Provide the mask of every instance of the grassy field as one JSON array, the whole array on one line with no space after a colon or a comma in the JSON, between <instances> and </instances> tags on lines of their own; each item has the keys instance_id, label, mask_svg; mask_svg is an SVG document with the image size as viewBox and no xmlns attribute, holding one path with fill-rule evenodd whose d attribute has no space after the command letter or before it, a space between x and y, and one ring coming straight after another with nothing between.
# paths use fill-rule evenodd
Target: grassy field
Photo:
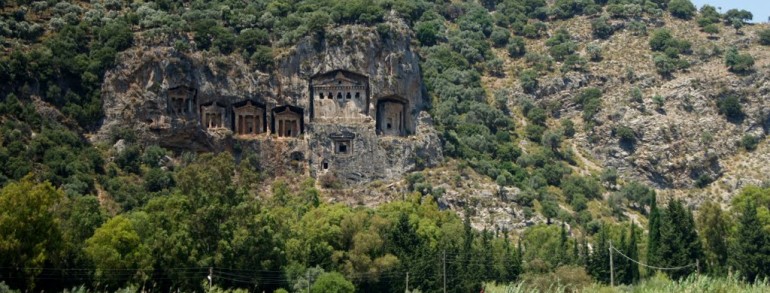
<instances>
[{"instance_id":1,"label":"grassy field","mask_svg":"<svg viewBox=\"0 0 770 293\"><path fill-rule=\"evenodd\" d=\"M549 288L544 290L532 287L525 283L520 283L508 285L500 285L488 284L485 292L496 293L553 292L561 293L574 292L626 292L641 293L664 292L690 292L694 293L699 292L726 292L724 293L743 292L749 293L758 292L770 292L770 283L766 280L750 284L741 281L734 277L714 278L704 275L694 275L688 278L678 281L673 281L662 275L657 275L643 281L638 284L630 286L619 286L611 287L605 284L594 284L584 287L580 290L573 290L574 286L562 284L556 282Z\"/></svg>"}]
</instances>

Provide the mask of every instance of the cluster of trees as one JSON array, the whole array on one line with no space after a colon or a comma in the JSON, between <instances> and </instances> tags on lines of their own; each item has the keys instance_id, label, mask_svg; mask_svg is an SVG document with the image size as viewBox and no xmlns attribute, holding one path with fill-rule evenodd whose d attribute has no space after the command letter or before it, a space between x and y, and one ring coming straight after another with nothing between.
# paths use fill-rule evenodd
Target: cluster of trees
<instances>
[{"instance_id":1,"label":"cluster of trees","mask_svg":"<svg viewBox=\"0 0 770 293\"><path fill-rule=\"evenodd\" d=\"M227 288L253 288L270 291L280 288L303 292L307 286L320 287L337 286L364 291L397 292L406 287L404 277L410 272L409 287L432 291L444 285L440 281L446 264L447 286L459 292L477 291L483 282L513 282L521 272L521 251L505 231L477 231L471 228L467 217L464 221L451 211L440 211L433 197L412 193L407 200L388 203L375 209L323 203L313 181L308 179L291 187L287 182L275 181L269 194L254 194L261 181L249 159L237 163L229 154L201 156L172 172L176 186L154 194L141 205L119 212L111 211L94 196L68 195L49 184L30 176L11 182L0 190L0 231L4 236L0 241L0 276L10 287L40 290L59 290L82 284L110 291L133 284L165 290L199 290L212 267L215 285Z\"/></svg>"}]
</instances>

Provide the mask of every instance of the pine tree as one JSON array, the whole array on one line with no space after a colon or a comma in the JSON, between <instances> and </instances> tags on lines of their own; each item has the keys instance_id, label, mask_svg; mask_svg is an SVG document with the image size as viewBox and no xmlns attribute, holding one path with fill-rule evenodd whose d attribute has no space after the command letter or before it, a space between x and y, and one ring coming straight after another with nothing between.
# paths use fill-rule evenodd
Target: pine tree
<instances>
[{"instance_id":1,"label":"pine tree","mask_svg":"<svg viewBox=\"0 0 770 293\"><path fill-rule=\"evenodd\" d=\"M630 239L628 244L623 252L627 256L631 259L638 260L637 236L636 233L635 224L631 223L630 228ZM637 263L630 261L629 260L626 266L625 278L624 283L628 284L632 284L638 281L640 277L639 268Z\"/></svg>"},{"instance_id":2,"label":"pine tree","mask_svg":"<svg viewBox=\"0 0 770 293\"><path fill-rule=\"evenodd\" d=\"M656 195L653 193L650 200L650 212L648 224L648 240L647 263L653 265L659 265L658 260L658 250L660 243L660 212L657 206Z\"/></svg>"},{"instance_id":3,"label":"pine tree","mask_svg":"<svg viewBox=\"0 0 770 293\"><path fill-rule=\"evenodd\" d=\"M609 260L608 232L606 227L602 226L599 233L598 238L594 246L595 248L590 255L588 262L588 271L598 282L609 283L610 279Z\"/></svg>"},{"instance_id":4,"label":"pine tree","mask_svg":"<svg viewBox=\"0 0 770 293\"><path fill-rule=\"evenodd\" d=\"M759 278L764 278L770 276L770 256L767 255L770 253L770 240L758 218L756 209L753 203L749 202L744 207L739 218L740 224L738 232L737 247L734 258L736 268L748 282L753 282Z\"/></svg>"},{"instance_id":5,"label":"pine tree","mask_svg":"<svg viewBox=\"0 0 770 293\"><path fill-rule=\"evenodd\" d=\"M661 217L660 236L660 241L658 251L658 256L660 266L667 267L679 267L693 264L701 258L702 254L702 249L700 241L694 226L694 221L691 213L685 209L680 201L676 200L670 202L666 211ZM678 270L665 271L673 278L678 279L686 276L694 272L695 266Z\"/></svg>"}]
</instances>

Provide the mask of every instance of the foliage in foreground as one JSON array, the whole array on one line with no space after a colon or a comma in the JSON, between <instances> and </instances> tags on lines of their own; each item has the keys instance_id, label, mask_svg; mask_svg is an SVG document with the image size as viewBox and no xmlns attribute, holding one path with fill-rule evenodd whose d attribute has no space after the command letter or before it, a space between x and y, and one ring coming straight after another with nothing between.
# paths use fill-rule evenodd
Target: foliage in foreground
<instances>
[{"instance_id":1,"label":"foliage in foreground","mask_svg":"<svg viewBox=\"0 0 770 293\"><path fill-rule=\"evenodd\" d=\"M653 277L643 281L638 284L630 286L620 285L622 286L611 287L605 284L591 284L587 286L575 289L575 283L566 283L561 279L555 279L558 281L552 283L553 285L545 290L541 290L526 282L522 282L510 285L501 285L487 284L485 292L496 293L513 293L526 292L530 293L545 292L554 292L558 293L565 292L632 292L636 293L681 292L739 292L743 293L766 292L770 291L770 283L766 280L758 281L752 284L747 283L734 276L728 277L711 277L707 275L692 275L687 278L676 281L668 278L663 274L658 274Z\"/></svg>"}]
</instances>

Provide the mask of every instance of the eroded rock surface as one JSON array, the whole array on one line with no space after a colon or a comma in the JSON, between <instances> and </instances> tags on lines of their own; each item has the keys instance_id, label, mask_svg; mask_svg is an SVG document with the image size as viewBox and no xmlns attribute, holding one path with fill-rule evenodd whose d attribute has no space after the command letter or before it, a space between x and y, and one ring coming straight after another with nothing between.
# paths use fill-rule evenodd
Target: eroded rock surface
<instances>
[{"instance_id":1,"label":"eroded rock surface","mask_svg":"<svg viewBox=\"0 0 770 293\"><path fill-rule=\"evenodd\" d=\"M278 173L288 168L315 176L329 174L343 183L352 184L379 179L394 179L411 170L436 164L443 160L440 143L427 110L428 102L422 82L418 57L411 49L410 28L397 19L389 20L390 32L383 36L374 28L359 26L342 26L317 36L309 36L277 58L275 70L265 72L254 69L238 56L211 56L206 53L184 53L168 47L134 48L121 54L117 67L107 73L102 90L103 94L105 119L96 139L107 140L114 129L127 128L135 131L142 142L174 149L200 152L230 150L237 154L253 150L261 160L261 164Z\"/></svg>"}]
</instances>

